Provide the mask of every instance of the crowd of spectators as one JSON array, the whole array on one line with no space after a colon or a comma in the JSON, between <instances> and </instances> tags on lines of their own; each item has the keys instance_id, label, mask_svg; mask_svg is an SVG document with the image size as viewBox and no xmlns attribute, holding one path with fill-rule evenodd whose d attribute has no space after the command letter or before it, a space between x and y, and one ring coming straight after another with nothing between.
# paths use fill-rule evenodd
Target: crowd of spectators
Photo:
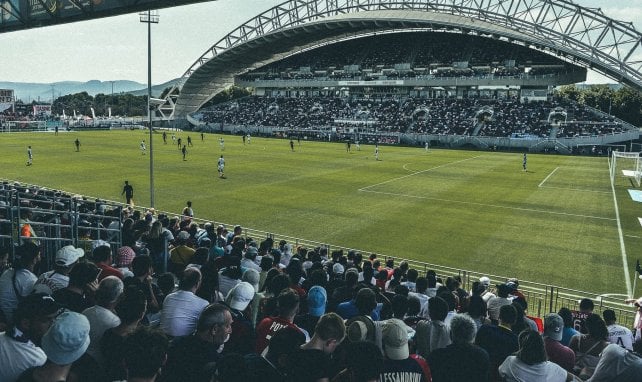
<instances>
[{"instance_id":1,"label":"crowd of spectators","mask_svg":"<svg viewBox=\"0 0 642 382\"><path fill-rule=\"evenodd\" d=\"M641 300L632 300L639 312L633 329L617 325L614 311L595 312L592 300L584 299L575 313L566 308L541 318L529 316L527 300L516 279L500 280L494 285L488 277L481 277L466 288L460 277L442 277L432 270L423 273L390 259L382 260L353 251L328 251L325 247L308 248L270 239L258 241L246 235L240 225L233 228L193 222L191 209L186 208L180 218L170 221L150 210L140 215L126 215L122 230L123 244L114 250L103 240L92 240L88 250L67 244L55 253L53 271L40 273L42 247L29 240L20 245L12 265L5 264L0 280L0 381L17 381L295 381L569 381L573 380L637 382L642 374ZM168 272L163 272L165 258L158 254L168 251Z\"/></svg>"},{"instance_id":2,"label":"crowd of spectators","mask_svg":"<svg viewBox=\"0 0 642 382\"><path fill-rule=\"evenodd\" d=\"M380 80L406 78L449 77L471 77L540 75L561 73L577 70L574 66L545 54L533 50L526 47L492 39L468 35L427 32L415 32L410 35L406 33L398 33L369 36L322 46L314 49L297 54L255 70L239 77L244 80L337 80L341 79L358 80ZM459 49L451 49L454 45Z\"/></svg>"},{"instance_id":3,"label":"crowd of spectators","mask_svg":"<svg viewBox=\"0 0 642 382\"><path fill-rule=\"evenodd\" d=\"M499 137L527 136L541 138L596 136L622 132L627 128L612 117L597 113L581 105L561 100L521 102L517 99L455 98L419 98L415 97L389 98L377 100L329 97L266 97L252 96L229 103L217 105L199 112L202 121L211 124L276 127L294 130L313 130L319 127L334 127L340 130L357 128L364 133L372 132L407 133L445 135L473 135Z\"/></svg>"}]
</instances>

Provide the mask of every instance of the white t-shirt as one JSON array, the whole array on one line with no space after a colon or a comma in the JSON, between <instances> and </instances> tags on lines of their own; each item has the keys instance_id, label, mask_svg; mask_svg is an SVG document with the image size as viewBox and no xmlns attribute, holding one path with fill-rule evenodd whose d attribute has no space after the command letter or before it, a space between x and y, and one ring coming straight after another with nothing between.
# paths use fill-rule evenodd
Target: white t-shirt
<instances>
[{"instance_id":1,"label":"white t-shirt","mask_svg":"<svg viewBox=\"0 0 642 382\"><path fill-rule=\"evenodd\" d=\"M205 300L197 296L190 291L179 290L170 294L165 298L161 312L160 325L160 329L168 335L175 337L179 337L192 334L196 328L199 317L201 313L209 303Z\"/></svg>"},{"instance_id":2,"label":"white t-shirt","mask_svg":"<svg viewBox=\"0 0 642 382\"><path fill-rule=\"evenodd\" d=\"M67 287L69 283L69 277L54 271L50 271L40 275L35 283L33 291L36 293L45 293L50 295L54 292L59 289L63 289Z\"/></svg>"},{"instance_id":3,"label":"white t-shirt","mask_svg":"<svg viewBox=\"0 0 642 382\"><path fill-rule=\"evenodd\" d=\"M552 362L548 361L532 365L528 365L520 360L515 356L508 356L499 367L499 375L504 378L506 382L565 382L568 374L568 372L560 366Z\"/></svg>"},{"instance_id":4,"label":"white t-shirt","mask_svg":"<svg viewBox=\"0 0 642 382\"><path fill-rule=\"evenodd\" d=\"M113 312L101 306L96 305L84 310L82 314L86 316L90 324L90 330L89 334L90 340L90 344L86 352L93 357L98 362L102 365L102 355L100 349L100 341L106 330L120 325L121 321Z\"/></svg>"},{"instance_id":5,"label":"white t-shirt","mask_svg":"<svg viewBox=\"0 0 642 382\"><path fill-rule=\"evenodd\" d=\"M21 269L17 271L15 282L15 289L13 283L13 277L15 270L12 268L5 271L0 277L0 308L4 314L10 325L13 321L13 314L18 304L18 299L15 292L16 291L23 297L29 295L32 291L37 278L31 271L25 269Z\"/></svg>"},{"instance_id":6,"label":"white t-shirt","mask_svg":"<svg viewBox=\"0 0 642 382\"><path fill-rule=\"evenodd\" d=\"M607 327L609 335L608 340L609 342L620 346L628 350L633 350L633 345L632 347L634 341L632 332L627 328L623 326L616 324L612 324Z\"/></svg>"},{"instance_id":7,"label":"white t-shirt","mask_svg":"<svg viewBox=\"0 0 642 382\"><path fill-rule=\"evenodd\" d=\"M6 332L2 332L0 335L0 381L7 382L13 382L27 369L43 365L46 361L47 357L43 350L30 341L24 342L18 341L8 336Z\"/></svg>"}]
</instances>

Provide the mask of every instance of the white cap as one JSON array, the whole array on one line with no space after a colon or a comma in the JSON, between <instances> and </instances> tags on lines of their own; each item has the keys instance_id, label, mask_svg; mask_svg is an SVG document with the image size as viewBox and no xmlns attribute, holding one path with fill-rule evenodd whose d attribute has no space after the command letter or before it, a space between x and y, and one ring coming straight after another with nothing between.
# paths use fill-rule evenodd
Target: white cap
<instances>
[{"instance_id":1,"label":"white cap","mask_svg":"<svg viewBox=\"0 0 642 382\"><path fill-rule=\"evenodd\" d=\"M76 248L72 245L68 245L63 247L57 251L55 258L55 264L59 266L63 266L67 267L75 263L80 258L84 256L84 250L80 248Z\"/></svg>"}]
</instances>

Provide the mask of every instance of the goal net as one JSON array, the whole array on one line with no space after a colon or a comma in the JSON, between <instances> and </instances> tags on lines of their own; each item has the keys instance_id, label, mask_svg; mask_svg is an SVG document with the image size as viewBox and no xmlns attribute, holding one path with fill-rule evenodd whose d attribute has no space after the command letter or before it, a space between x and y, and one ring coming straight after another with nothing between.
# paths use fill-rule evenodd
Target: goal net
<instances>
[{"instance_id":1,"label":"goal net","mask_svg":"<svg viewBox=\"0 0 642 382\"><path fill-rule=\"evenodd\" d=\"M642 174L642 164L640 160L640 152L628 152L612 151L609 161L609 165L611 181L614 184L622 183L623 178L628 184L628 179L635 182L635 183L639 188L641 184Z\"/></svg>"}]
</instances>

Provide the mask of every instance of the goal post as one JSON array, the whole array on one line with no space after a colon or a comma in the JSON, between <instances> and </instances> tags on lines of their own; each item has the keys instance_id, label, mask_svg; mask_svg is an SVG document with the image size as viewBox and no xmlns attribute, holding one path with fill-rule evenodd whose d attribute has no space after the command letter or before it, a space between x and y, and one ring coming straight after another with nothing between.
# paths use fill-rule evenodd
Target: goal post
<instances>
[{"instance_id":1,"label":"goal post","mask_svg":"<svg viewBox=\"0 0 642 382\"><path fill-rule=\"evenodd\" d=\"M634 181L637 186L640 188L642 176L642 164L640 160L640 152L630 152L612 151L609 161L610 176L612 184L617 184L619 179L628 178Z\"/></svg>"}]
</instances>

